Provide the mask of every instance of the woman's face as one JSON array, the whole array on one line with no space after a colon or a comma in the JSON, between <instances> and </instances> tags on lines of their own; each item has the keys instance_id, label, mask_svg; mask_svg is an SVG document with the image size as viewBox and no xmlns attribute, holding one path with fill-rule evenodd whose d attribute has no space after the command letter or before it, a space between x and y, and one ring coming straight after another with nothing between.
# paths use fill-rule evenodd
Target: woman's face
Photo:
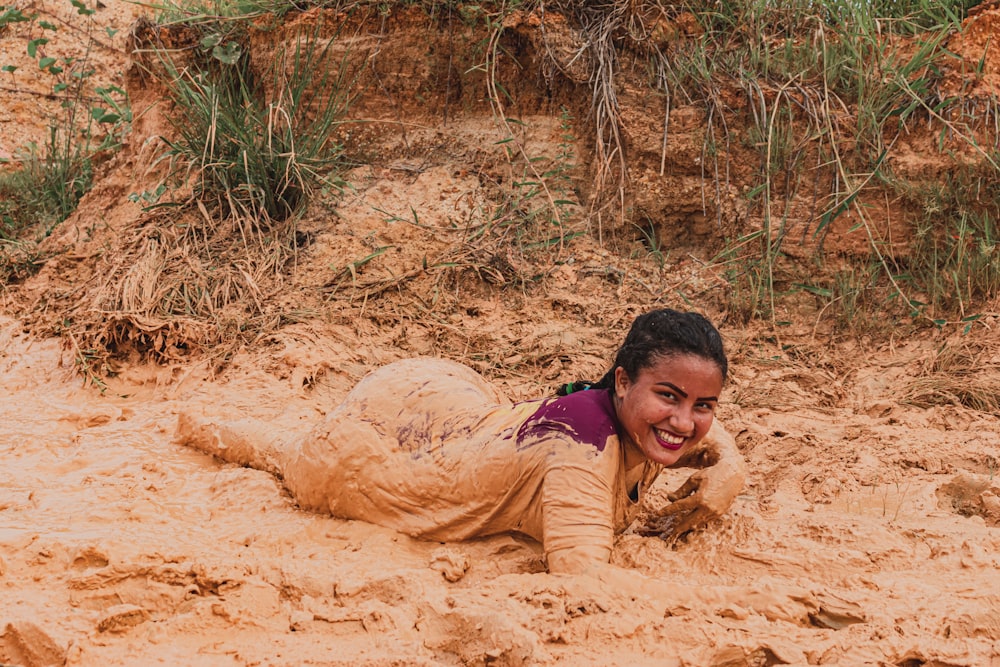
<instances>
[{"instance_id":1,"label":"woman's face","mask_svg":"<svg viewBox=\"0 0 1000 667\"><path fill-rule=\"evenodd\" d=\"M615 374L616 408L618 418L631 441L648 460L667 466L675 464L683 454L702 439L711 427L723 382L721 371L715 362L691 353L658 357L651 366L640 370L634 382L630 380L623 368L617 367Z\"/></svg>"}]
</instances>

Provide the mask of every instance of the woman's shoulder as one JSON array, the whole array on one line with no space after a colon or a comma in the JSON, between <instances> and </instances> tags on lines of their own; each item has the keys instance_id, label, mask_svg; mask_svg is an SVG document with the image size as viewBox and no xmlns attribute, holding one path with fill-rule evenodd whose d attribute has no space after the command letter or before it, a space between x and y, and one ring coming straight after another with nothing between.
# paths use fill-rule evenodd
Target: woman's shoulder
<instances>
[{"instance_id":1,"label":"woman's shoulder","mask_svg":"<svg viewBox=\"0 0 1000 667\"><path fill-rule=\"evenodd\" d=\"M598 451L603 451L611 437L618 435L618 423L611 400L610 393L606 390L597 389L577 392L564 396L547 399L538 402L535 410L524 422L518 430L517 437L518 444L533 441L554 433L569 437L576 442L592 447Z\"/></svg>"}]
</instances>

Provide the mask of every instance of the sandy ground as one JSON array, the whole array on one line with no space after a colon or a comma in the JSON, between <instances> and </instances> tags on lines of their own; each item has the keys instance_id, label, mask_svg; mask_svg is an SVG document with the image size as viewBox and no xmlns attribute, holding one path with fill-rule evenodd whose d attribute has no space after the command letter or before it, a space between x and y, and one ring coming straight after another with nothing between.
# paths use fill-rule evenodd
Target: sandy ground
<instances>
[{"instance_id":1,"label":"sandy ground","mask_svg":"<svg viewBox=\"0 0 1000 667\"><path fill-rule=\"evenodd\" d=\"M614 563L661 582L722 590L712 601L630 593L587 578L546 575L538 544L511 535L449 545L417 541L381 527L303 512L267 473L226 465L173 442L178 412L191 409L230 418L254 416L290 432L310 428L369 370L404 356L434 354L470 361L513 400L537 395L559 381L594 373L606 364L632 295L650 290L639 265L582 242L547 280L544 296L472 286L451 311L433 304L461 286L433 283L434 293L366 300L286 330L235 355L221 375L212 360L195 357L160 366L123 363L103 393L83 382L66 342L26 335L23 311L7 306L0 335L0 663L33 667L53 665L641 665L743 667L784 664L965 667L1000 667L1000 419L962 407L915 408L905 402L939 350L977 345L984 372L997 373L997 315L984 315L966 337L925 335L910 341L822 343L812 315L777 331L722 328L734 361L719 413L748 461L748 484L727 516L676 544L627 532L616 543ZM420 171L389 164L352 173L356 187L318 234L285 296L292 306L354 258L384 244L407 250L398 262L420 262L422 235L443 236L480 206L477 179L439 164ZM125 167L102 183L61 233L70 238L100 216L117 225L133 183ZM66 266L87 259L81 252L56 271L47 269L24 292L43 295L77 278ZM673 258L661 278L667 286L706 280L695 263ZM36 123L21 123L15 136L5 115L2 151L37 135ZM655 485L649 505L658 507L686 473L672 470ZM384 211L405 215L413 205L430 231L387 220ZM371 262L356 280L392 275L392 266ZM1 54L19 53L24 35L3 34ZM107 50L108 76L116 81L123 62ZM18 107L11 118L42 118L44 109ZM612 264L626 268L620 286L607 286ZM481 132L472 124L456 126L474 142Z\"/></svg>"}]
</instances>

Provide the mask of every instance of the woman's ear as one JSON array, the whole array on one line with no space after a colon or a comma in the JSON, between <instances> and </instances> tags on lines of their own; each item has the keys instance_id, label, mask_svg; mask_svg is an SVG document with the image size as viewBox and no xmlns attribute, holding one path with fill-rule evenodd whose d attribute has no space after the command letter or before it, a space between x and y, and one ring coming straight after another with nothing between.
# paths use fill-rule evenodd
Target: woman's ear
<instances>
[{"instance_id":1,"label":"woman's ear","mask_svg":"<svg viewBox=\"0 0 1000 667\"><path fill-rule=\"evenodd\" d=\"M615 388L615 393L620 396L626 391L630 384L630 381L627 373L623 367L619 366L615 368L614 376L615 380L614 384Z\"/></svg>"}]
</instances>

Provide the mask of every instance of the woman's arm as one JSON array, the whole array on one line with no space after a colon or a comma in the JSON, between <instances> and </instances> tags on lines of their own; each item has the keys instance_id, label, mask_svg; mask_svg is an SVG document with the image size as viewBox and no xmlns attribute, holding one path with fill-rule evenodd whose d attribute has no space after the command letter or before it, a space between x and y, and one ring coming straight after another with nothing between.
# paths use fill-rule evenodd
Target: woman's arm
<instances>
[{"instance_id":1,"label":"woman's arm","mask_svg":"<svg viewBox=\"0 0 1000 667\"><path fill-rule=\"evenodd\" d=\"M746 474L745 462L733 438L716 419L705 438L678 461L675 467L696 467L701 469L691 475L682 486L667 496L673 502L649 519L650 523L660 522L667 517L674 517L668 533L674 539L707 522L719 517L727 511L743 486Z\"/></svg>"},{"instance_id":2,"label":"woman's arm","mask_svg":"<svg viewBox=\"0 0 1000 667\"><path fill-rule=\"evenodd\" d=\"M617 469L616 460L600 457L586 457L581 454L582 450L572 443L552 444L552 453L547 460L548 465L538 498L541 503L542 542L549 572L560 574L579 574L596 565L605 565L609 562L614 540L614 473Z\"/></svg>"},{"instance_id":3,"label":"woman's arm","mask_svg":"<svg viewBox=\"0 0 1000 667\"><path fill-rule=\"evenodd\" d=\"M697 445L686 452L673 467L683 467L704 468L713 466L725 460L736 461L742 466L743 460L733 437L727 432L718 419L714 419L708 433Z\"/></svg>"},{"instance_id":4,"label":"woman's arm","mask_svg":"<svg viewBox=\"0 0 1000 667\"><path fill-rule=\"evenodd\" d=\"M581 574L599 570L608 565L608 561L610 557L610 549L592 545L583 545L551 551L546 554L548 571L553 574Z\"/></svg>"}]
</instances>

